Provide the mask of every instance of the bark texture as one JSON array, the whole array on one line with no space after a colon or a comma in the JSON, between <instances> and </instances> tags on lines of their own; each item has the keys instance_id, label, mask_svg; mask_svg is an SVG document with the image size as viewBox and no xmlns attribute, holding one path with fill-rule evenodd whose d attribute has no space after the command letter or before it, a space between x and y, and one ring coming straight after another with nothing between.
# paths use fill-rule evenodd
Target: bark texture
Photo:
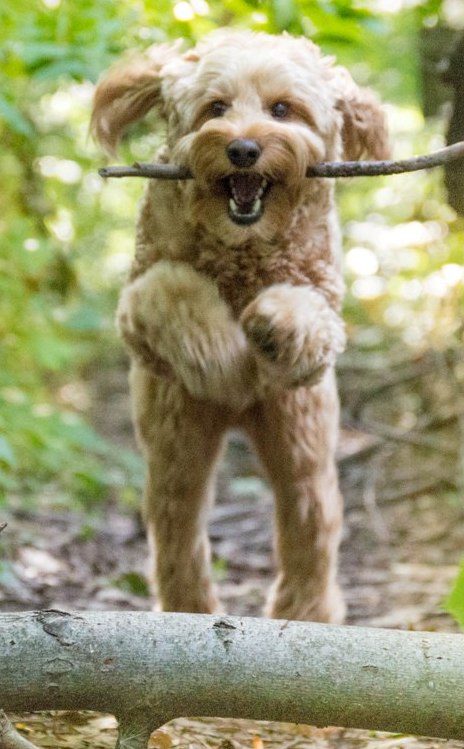
<instances>
[{"instance_id":1,"label":"bark texture","mask_svg":"<svg viewBox=\"0 0 464 749\"><path fill-rule=\"evenodd\" d=\"M115 713L121 724L120 747L145 746L150 731L175 717L194 715L243 718L351 727L464 739L464 636L336 626L321 624L206 615L94 612L70 615L56 610L0 615L0 691L3 710L32 711L55 709L89 709Z\"/></svg>"},{"instance_id":2,"label":"bark texture","mask_svg":"<svg viewBox=\"0 0 464 749\"><path fill-rule=\"evenodd\" d=\"M447 134L447 144L454 144L462 139L464 135L464 35L462 35L449 59L449 64L444 79L453 88L453 106ZM459 215L464 216L464 170L461 164L445 164L445 184L448 195L448 202Z\"/></svg>"}]
</instances>

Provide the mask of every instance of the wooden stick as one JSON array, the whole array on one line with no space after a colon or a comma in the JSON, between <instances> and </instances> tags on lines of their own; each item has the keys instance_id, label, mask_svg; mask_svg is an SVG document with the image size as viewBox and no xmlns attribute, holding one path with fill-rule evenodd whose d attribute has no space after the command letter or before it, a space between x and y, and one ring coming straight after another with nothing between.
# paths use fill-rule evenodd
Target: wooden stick
<instances>
[{"instance_id":1,"label":"wooden stick","mask_svg":"<svg viewBox=\"0 0 464 749\"><path fill-rule=\"evenodd\" d=\"M308 178L321 177L329 178L346 177L375 176L389 175L422 170L437 167L456 160L464 158L464 142L459 142L430 154L413 157L402 160L359 161L335 162L322 162L308 168L306 175ZM156 164L136 163L132 166L124 166L104 167L98 170L100 175L105 178L140 177L173 180L184 180L193 178L192 174L187 168L169 164Z\"/></svg>"},{"instance_id":2,"label":"wooden stick","mask_svg":"<svg viewBox=\"0 0 464 749\"><path fill-rule=\"evenodd\" d=\"M140 177L161 179L168 180L182 180L191 179L192 175L188 169L171 164L148 164L136 162L133 166L124 166L104 167L98 170L99 175L105 178L111 177L115 178L130 177Z\"/></svg>"}]
</instances>

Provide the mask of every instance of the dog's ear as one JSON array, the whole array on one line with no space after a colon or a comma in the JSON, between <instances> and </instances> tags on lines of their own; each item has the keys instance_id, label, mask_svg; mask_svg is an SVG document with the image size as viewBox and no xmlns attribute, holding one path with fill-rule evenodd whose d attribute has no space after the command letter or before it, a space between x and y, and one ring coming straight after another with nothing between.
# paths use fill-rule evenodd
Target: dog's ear
<instances>
[{"instance_id":1,"label":"dog's ear","mask_svg":"<svg viewBox=\"0 0 464 749\"><path fill-rule=\"evenodd\" d=\"M156 45L148 49L144 56L115 66L97 86L94 97L90 127L90 131L107 152L114 154L119 140L128 126L141 118L153 107L161 102L161 88L164 65L178 57L179 42L178 43Z\"/></svg>"},{"instance_id":2,"label":"dog's ear","mask_svg":"<svg viewBox=\"0 0 464 749\"><path fill-rule=\"evenodd\" d=\"M389 157L390 149L385 115L377 98L371 91L357 86L345 69L338 68L337 82L338 98L336 106L342 115L342 137L344 158L348 160L358 160L364 155L377 159L385 159Z\"/></svg>"}]
</instances>

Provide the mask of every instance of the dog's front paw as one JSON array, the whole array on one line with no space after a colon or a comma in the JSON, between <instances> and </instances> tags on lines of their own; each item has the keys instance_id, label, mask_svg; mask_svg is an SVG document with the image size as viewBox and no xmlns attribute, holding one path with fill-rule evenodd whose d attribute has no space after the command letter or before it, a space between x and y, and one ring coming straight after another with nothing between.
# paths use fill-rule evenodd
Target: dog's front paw
<instances>
[{"instance_id":1,"label":"dog's front paw","mask_svg":"<svg viewBox=\"0 0 464 749\"><path fill-rule=\"evenodd\" d=\"M154 374L179 379L193 398L226 404L236 410L242 410L256 398L253 388L256 378L256 362L242 328L233 317L214 283L187 265L166 262L158 263L126 287L121 294L117 317L119 329L133 357Z\"/></svg>"},{"instance_id":2,"label":"dog's front paw","mask_svg":"<svg viewBox=\"0 0 464 749\"><path fill-rule=\"evenodd\" d=\"M151 319L147 309L147 299L145 298L143 284L139 282L125 287L120 298L116 318L118 329L133 357L154 374L158 376L169 377L173 375L172 367L158 352L156 344L158 331L156 321Z\"/></svg>"},{"instance_id":3,"label":"dog's front paw","mask_svg":"<svg viewBox=\"0 0 464 749\"><path fill-rule=\"evenodd\" d=\"M327 368L334 365L337 354L343 350L345 343L344 324L319 291L309 286L293 287L286 284L274 286L264 291L244 310L241 320L245 332L257 356L259 368L267 384L275 384L285 387L297 387L301 385L312 385L320 381Z\"/></svg>"}]
</instances>

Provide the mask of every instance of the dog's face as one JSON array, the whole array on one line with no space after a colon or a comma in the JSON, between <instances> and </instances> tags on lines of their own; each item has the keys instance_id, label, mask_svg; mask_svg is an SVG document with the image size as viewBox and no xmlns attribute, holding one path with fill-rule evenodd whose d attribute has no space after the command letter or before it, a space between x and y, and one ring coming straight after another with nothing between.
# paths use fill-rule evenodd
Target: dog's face
<instances>
[{"instance_id":1,"label":"dog's face","mask_svg":"<svg viewBox=\"0 0 464 749\"><path fill-rule=\"evenodd\" d=\"M211 233L238 241L254 234L269 239L277 229L287 226L294 210L310 187L305 175L307 167L319 161L341 158L343 151L348 158L359 158L365 150L378 158L385 156L387 147L383 117L375 100L369 93L358 88L344 69L333 65L333 60L322 56L318 48L308 40L246 32L220 31L212 34L191 51L180 55L175 47L155 47L150 50L146 63L117 71L99 86L96 96L93 121L95 131L103 143L113 146L124 127L157 103L168 122L169 160L192 170L195 179L186 187L191 216Z\"/></svg>"},{"instance_id":2,"label":"dog's face","mask_svg":"<svg viewBox=\"0 0 464 749\"><path fill-rule=\"evenodd\" d=\"M285 224L307 183L305 176L308 166L335 154L340 141L341 115L335 108L335 93L329 89L329 65L322 59L314 45L293 38L217 33L210 42L187 55L183 75L178 75L174 65L166 73L164 89L176 135L171 144L173 161L189 167L196 179L192 195L194 213L222 236L226 233L237 235L230 222L252 234L266 235Z\"/></svg>"}]
</instances>

